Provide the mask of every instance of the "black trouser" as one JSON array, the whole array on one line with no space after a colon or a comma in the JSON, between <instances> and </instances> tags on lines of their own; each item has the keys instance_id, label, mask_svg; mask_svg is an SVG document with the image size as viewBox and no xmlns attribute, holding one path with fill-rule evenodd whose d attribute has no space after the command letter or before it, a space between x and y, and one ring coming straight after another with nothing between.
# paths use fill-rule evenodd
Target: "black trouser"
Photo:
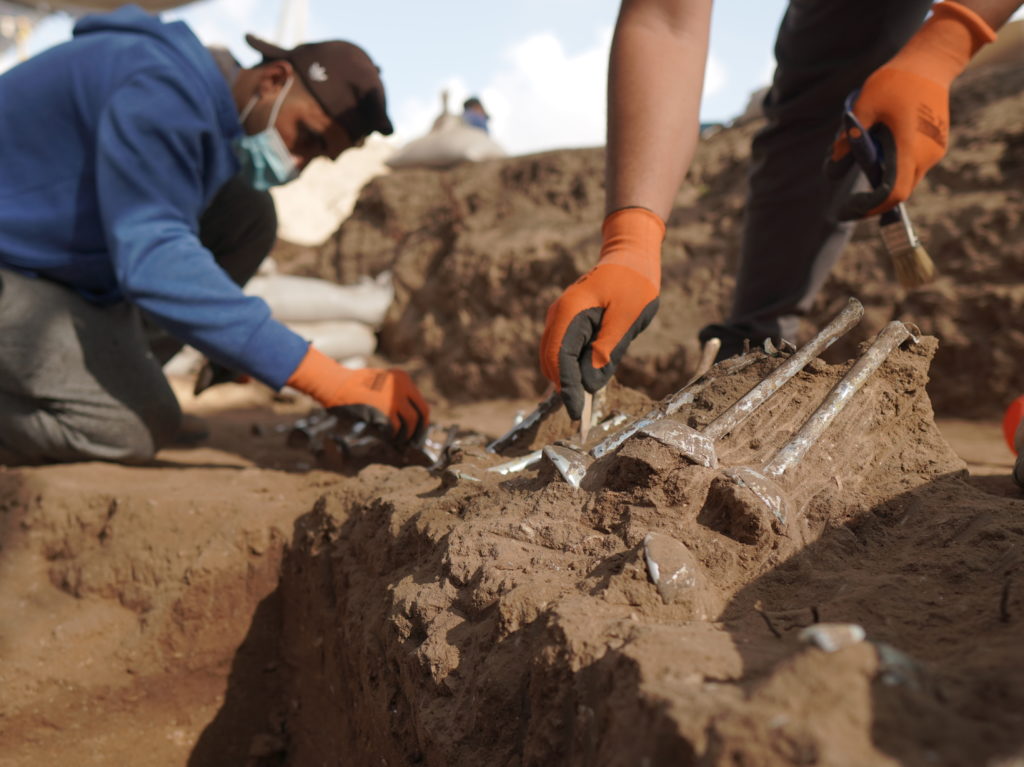
<instances>
[{"instance_id":1,"label":"black trouser","mask_svg":"<svg viewBox=\"0 0 1024 767\"><path fill-rule=\"evenodd\" d=\"M163 333L154 345L147 336L137 308L124 302L97 307L69 288L45 279L28 277L0 268L0 463L105 460L127 462L147 461L174 437L180 423L179 405L161 370L162 363L183 344ZM200 238L235 283L242 284L253 274L274 243L276 223L272 199L236 178L227 183L218 193L200 220Z\"/></svg>"},{"instance_id":2,"label":"black trouser","mask_svg":"<svg viewBox=\"0 0 1024 767\"><path fill-rule=\"evenodd\" d=\"M838 222L835 209L849 195L860 174L855 170L842 180L830 181L822 171L839 127L845 98L872 72L894 55L918 28L932 5L930 0L791 0L776 39L777 70L764 104L767 125L755 136L737 279L732 309L726 322L707 326L699 333L702 342L716 336L722 339L721 358L742 352L744 338L756 342L794 338L800 314L806 313L848 240L854 224Z\"/></svg>"}]
</instances>

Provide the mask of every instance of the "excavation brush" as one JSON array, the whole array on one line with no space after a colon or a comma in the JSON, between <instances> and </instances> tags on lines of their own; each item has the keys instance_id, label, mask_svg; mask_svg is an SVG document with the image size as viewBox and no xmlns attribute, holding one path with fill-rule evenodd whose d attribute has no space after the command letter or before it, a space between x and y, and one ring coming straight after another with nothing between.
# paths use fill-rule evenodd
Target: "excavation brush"
<instances>
[{"instance_id":1,"label":"excavation brush","mask_svg":"<svg viewBox=\"0 0 1024 767\"><path fill-rule=\"evenodd\" d=\"M897 279L906 288L917 288L935 278L935 266L920 240L911 222L905 205L901 202L891 209L881 214L879 221L881 238L892 262ZM884 175L884 156L879 146L854 115L853 107L858 91L854 91L847 97L843 119L844 132L849 142L852 155L865 174L872 187L877 188L882 182Z\"/></svg>"}]
</instances>

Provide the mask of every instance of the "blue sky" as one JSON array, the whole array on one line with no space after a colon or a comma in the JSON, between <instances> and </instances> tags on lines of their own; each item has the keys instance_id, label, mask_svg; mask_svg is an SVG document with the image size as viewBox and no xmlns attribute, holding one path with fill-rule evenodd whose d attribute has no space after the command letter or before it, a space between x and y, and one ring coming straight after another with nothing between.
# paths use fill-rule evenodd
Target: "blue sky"
<instances>
[{"instance_id":1,"label":"blue sky","mask_svg":"<svg viewBox=\"0 0 1024 767\"><path fill-rule=\"evenodd\" d=\"M306 39L346 38L363 46L381 67L399 143L425 132L439 111L439 91L448 87L455 107L470 93L479 94L492 115L492 133L512 154L563 147L600 145L604 142L605 80L608 48L619 0L519 0L513 3L487 3L465 0L382 0L358 3L341 0L308 0ZM773 67L772 42L785 6L784 0L715 0L702 121L724 121L742 112L751 91L768 82ZM226 44L244 64L253 64L257 56L242 40L246 30L271 39L277 39L282 0L201 0L165 15L186 20L204 42ZM41 23L29 43L30 53L68 38L72 20L59 14Z\"/></svg>"}]
</instances>

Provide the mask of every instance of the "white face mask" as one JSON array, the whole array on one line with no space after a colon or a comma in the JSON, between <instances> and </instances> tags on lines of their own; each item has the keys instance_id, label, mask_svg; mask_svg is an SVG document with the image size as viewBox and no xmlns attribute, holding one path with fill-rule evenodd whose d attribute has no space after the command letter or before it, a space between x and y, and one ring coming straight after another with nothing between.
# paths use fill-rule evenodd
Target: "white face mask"
<instances>
[{"instance_id":1,"label":"white face mask","mask_svg":"<svg viewBox=\"0 0 1024 767\"><path fill-rule=\"evenodd\" d=\"M276 120L284 99L292 84L294 78L290 76L277 98L272 109L266 128L261 132L250 135L244 135L234 141L235 150L242 167L241 171L256 190L264 191L274 186L287 183L299 175L298 167L291 153L276 128ZM254 94L239 116L242 125L259 100L258 94Z\"/></svg>"}]
</instances>

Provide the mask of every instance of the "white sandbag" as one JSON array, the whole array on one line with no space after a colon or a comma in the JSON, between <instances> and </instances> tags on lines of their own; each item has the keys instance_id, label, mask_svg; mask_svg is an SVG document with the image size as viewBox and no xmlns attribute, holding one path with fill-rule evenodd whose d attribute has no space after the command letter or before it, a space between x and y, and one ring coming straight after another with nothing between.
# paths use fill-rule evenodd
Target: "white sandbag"
<instances>
[{"instance_id":1,"label":"white sandbag","mask_svg":"<svg viewBox=\"0 0 1024 767\"><path fill-rule=\"evenodd\" d=\"M376 351L377 339L374 329L363 323L350 320L332 320L317 322L287 322L289 328L307 340L321 352L334 360L343 360L355 357L366 357Z\"/></svg>"},{"instance_id":2,"label":"white sandbag","mask_svg":"<svg viewBox=\"0 0 1024 767\"><path fill-rule=\"evenodd\" d=\"M314 247L322 244L335 233L341 224L351 213L361 190L370 179L388 172L385 161L395 150L394 145L383 139L371 137L364 146L347 150L334 161L324 158L315 158L297 179L285 185L275 187L270 191L274 199L278 222L278 235L281 239L300 245Z\"/></svg>"},{"instance_id":3,"label":"white sandbag","mask_svg":"<svg viewBox=\"0 0 1024 767\"><path fill-rule=\"evenodd\" d=\"M205 359L199 351L190 346L186 345L163 365L164 374L171 377L185 377L195 375L202 366Z\"/></svg>"},{"instance_id":4,"label":"white sandbag","mask_svg":"<svg viewBox=\"0 0 1024 767\"><path fill-rule=\"evenodd\" d=\"M257 276L267 276L280 273L280 269L275 259L271 256L267 256L260 264L256 273Z\"/></svg>"},{"instance_id":5,"label":"white sandbag","mask_svg":"<svg viewBox=\"0 0 1024 767\"><path fill-rule=\"evenodd\" d=\"M322 352L346 367L356 369L366 368L368 362L367 357L376 351L376 337L372 329L361 323L347 320L318 323L296 323L290 327L300 335L314 342ZM163 373L170 378L194 378L207 361L201 352L190 346L186 345L163 366Z\"/></svg>"},{"instance_id":6,"label":"white sandbag","mask_svg":"<svg viewBox=\"0 0 1024 767\"><path fill-rule=\"evenodd\" d=\"M506 156L506 152L483 130L466 124L459 118L439 120L432 131L423 137L412 141L389 158L386 162L391 168L412 167L449 167L465 161L478 161Z\"/></svg>"},{"instance_id":7,"label":"white sandbag","mask_svg":"<svg viewBox=\"0 0 1024 767\"><path fill-rule=\"evenodd\" d=\"M317 322L329 320L354 320L376 328L380 326L394 298L394 292L390 272L384 272L376 278L363 277L356 285L341 285L317 278L278 274L253 277L245 287L246 294L260 297L267 302L274 317L288 325L297 322Z\"/></svg>"}]
</instances>

